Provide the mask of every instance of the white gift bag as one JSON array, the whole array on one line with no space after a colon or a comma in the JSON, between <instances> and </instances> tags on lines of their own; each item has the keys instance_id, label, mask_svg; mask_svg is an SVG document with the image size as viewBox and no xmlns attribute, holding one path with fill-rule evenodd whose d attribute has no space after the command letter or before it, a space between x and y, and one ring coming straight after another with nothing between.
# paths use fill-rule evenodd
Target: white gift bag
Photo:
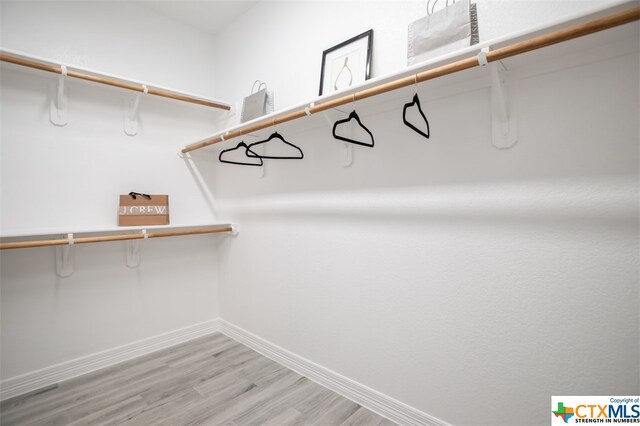
<instances>
[{"instance_id":1,"label":"white gift bag","mask_svg":"<svg viewBox=\"0 0 640 426\"><path fill-rule=\"evenodd\" d=\"M408 55L407 64L411 65L464 48L479 42L476 4L470 4L470 0L459 0L443 8L409 24L408 31Z\"/></svg>"},{"instance_id":2,"label":"white gift bag","mask_svg":"<svg viewBox=\"0 0 640 426\"><path fill-rule=\"evenodd\" d=\"M274 110L274 96L273 91L268 91L266 83L256 80L253 85L251 95L244 98L241 114L241 122L243 123L273 112ZM257 92L256 89L256 84L257 86Z\"/></svg>"}]
</instances>

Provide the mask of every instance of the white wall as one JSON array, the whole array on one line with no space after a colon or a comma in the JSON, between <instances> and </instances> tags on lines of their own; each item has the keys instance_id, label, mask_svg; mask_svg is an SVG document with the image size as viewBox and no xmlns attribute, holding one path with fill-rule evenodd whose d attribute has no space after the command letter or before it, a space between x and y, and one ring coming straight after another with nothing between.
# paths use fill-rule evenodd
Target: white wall
<instances>
[{"instance_id":1,"label":"white wall","mask_svg":"<svg viewBox=\"0 0 640 426\"><path fill-rule=\"evenodd\" d=\"M400 110L413 94L412 88L358 103L358 112L376 136L376 148L354 147L355 164L347 169L340 166L341 144L332 140L329 126L319 116L279 126L278 130L305 151L304 161L268 161L263 179L253 168L221 164L197 157L225 215L243 226L239 239L222 242L220 257L221 318L286 349L452 424L548 424L551 395L634 394L640 389L638 365L638 220L639 62L636 30L625 29L612 45L581 50L581 41L508 63L519 84L519 141L511 150L496 150L491 144L490 95L482 69L420 85L420 94L431 123L432 137L428 142L402 125ZM238 100L247 93L254 78L266 80L275 91L277 109L316 95L322 50L369 28L374 28L374 75L404 67L406 22L415 18L421 2L262 2L217 38L221 97ZM499 35L592 6L583 2L479 2L480 35ZM214 154L236 141L208 149Z\"/></svg>"},{"instance_id":2,"label":"white wall","mask_svg":"<svg viewBox=\"0 0 640 426\"><path fill-rule=\"evenodd\" d=\"M213 222L215 201L200 187L192 169L177 156L177 147L208 134L222 113L212 109L154 97L142 97L138 136L126 136L123 130L124 102L132 95L126 91L74 80L68 81L69 123L61 128L49 123L49 92L57 76L5 64L1 80L2 99L1 168L2 194L1 226L3 235L53 228L100 228L116 226L118 194L134 191L169 194L172 224L200 224ZM215 252L221 236L199 236L155 240L142 243L142 265L135 270L125 266L125 242L76 246L75 273L67 279L55 276L53 247L2 252L1 301L2 364L1 377L5 379L65 361L206 321L217 317ZM131 78L206 95L214 93L213 39L209 36L134 5L118 2L2 2L2 46Z\"/></svg>"}]
</instances>

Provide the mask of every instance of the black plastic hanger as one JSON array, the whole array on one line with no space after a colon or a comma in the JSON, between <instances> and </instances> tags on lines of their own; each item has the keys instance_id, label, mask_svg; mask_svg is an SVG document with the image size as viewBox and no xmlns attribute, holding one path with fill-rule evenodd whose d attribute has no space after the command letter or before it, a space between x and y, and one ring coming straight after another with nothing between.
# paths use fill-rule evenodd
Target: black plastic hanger
<instances>
[{"instance_id":1,"label":"black plastic hanger","mask_svg":"<svg viewBox=\"0 0 640 426\"><path fill-rule=\"evenodd\" d=\"M336 121L334 124L332 133L334 138L347 142L369 147L374 147L374 139L373 135L366 126L363 125L358 115L355 110L350 113L348 118ZM339 125L350 122L353 119L355 119L359 126L363 129L370 135L371 139L371 144L347 138L336 134L336 130Z\"/></svg>"},{"instance_id":2,"label":"black plastic hanger","mask_svg":"<svg viewBox=\"0 0 640 426\"><path fill-rule=\"evenodd\" d=\"M413 98L412 102L406 103L403 109L403 121L405 125L406 125L421 135L428 139L430 136L429 123L421 107L419 98L417 92ZM407 109L413 106L413 105L417 105L418 110L423 119L426 124L427 132L425 133L421 130L408 121L407 122L406 115Z\"/></svg>"},{"instance_id":3,"label":"black plastic hanger","mask_svg":"<svg viewBox=\"0 0 640 426\"><path fill-rule=\"evenodd\" d=\"M301 149L297 146L285 140L278 132L274 132L267 139L250 144L247 148L247 156L253 158L257 157L263 159L303 159L304 155ZM279 139L286 144L294 148L299 152L299 156L275 156L259 155L252 151L251 152L251 148L257 145L264 144L274 139Z\"/></svg>"},{"instance_id":4,"label":"black plastic hanger","mask_svg":"<svg viewBox=\"0 0 640 426\"><path fill-rule=\"evenodd\" d=\"M248 157L253 157L249 155L250 152L254 154L244 142L245 141L241 141L235 148L226 149L220 152L219 157L219 161L223 163L252 166L262 166L263 162L262 158L256 155L260 162L258 163L247 163L225 160L223 158L223 154L229 152L234 151L242 147L245 149L245 155Z\"/></svg>"}]
</instances>

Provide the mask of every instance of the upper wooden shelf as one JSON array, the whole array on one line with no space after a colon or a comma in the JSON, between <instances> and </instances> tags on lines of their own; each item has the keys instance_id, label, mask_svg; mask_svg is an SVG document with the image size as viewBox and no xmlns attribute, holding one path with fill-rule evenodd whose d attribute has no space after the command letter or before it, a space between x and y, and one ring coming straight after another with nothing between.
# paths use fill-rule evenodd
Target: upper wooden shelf
<instances>
[{"instance_id":1,"label":"upper wooden shelf","mask_svg":"<svg viewBox=\"0 0 640 426\"><path fill-rule=\"evenodd\" d=\"M200 105L228 111L232 108L228 103L176 90L164 88L154 85L140 82L130 79L92 70L87 69L72 65L63 64L52 60L38 57L24 53L0 48L0 61L36 69L47 72L58 74L66 73L67 76L134 91Z\"/></svg>"},{"instance_id":2,"label":"upper wooden shelf","mask_svg":"<svg viewBox=\"0 0 640 426\"><path fill-rule=\"evenodd\" d=\"M568 19L561 20L472 46L404 69L398 72L375 78L343 91L315 98L300 104L218 132L204 139L186 146L180 151L183 154L274 126L378 95L462 71L481 66L532 51L640 20L640 8L637 1L625 0L599 7Z\"/></svg>"}]
</instances>

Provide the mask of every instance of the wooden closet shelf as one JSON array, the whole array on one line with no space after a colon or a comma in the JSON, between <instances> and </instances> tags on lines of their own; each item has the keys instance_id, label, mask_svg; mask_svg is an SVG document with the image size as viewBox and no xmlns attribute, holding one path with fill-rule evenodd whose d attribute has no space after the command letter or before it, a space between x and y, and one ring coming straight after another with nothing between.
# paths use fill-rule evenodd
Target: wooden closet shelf
<instances>
[{"instance_id":1,"label":"wooden closet shelf","mask_svg":"<svg viewBox=\"0 0 640 426\"><path fill-rule=\"evenodd\" d=\"M6 249L27 248L91 243L130 240L138 240L148 238L155 238L206 234L217 233L236 233L237 229L235 225L231 224L221 224L193 227L194 226L174 227L170 230L163 230L157 227L139 227L134 229L128 228L128 233L117 233L113 230L103 231L84 231L80 233L91 234L110 232L106 235L93 235L81 237L75 237L74 233L65 233L59 232L44 235L54 235L67 234L67 238L34 239L25 240L19 236L3 237L0 241L0 250ZM145 232L148 228L152 232ZM130 232L136 230L141 232Z\"/></svg>"},{"instance_id":2,"label":"wooden closet shelf","mask_svg":"<svg viewBox=\"0 0 640 426\"><path fill-rule=\"evenodd\" d=\"M162 97L224 110L228 111L232 108L228 103L199 96L180 91L163 88L154 85L142 83L129 79L115 76L100 72L85 69L76 66L57 63L53 60L40 58L20 52L16 52L0 48L0 61L14 64L52 73L59 74L66 72L67 76L97 83Z\"/></svg>"},{"instance_id":3,"label":"wooden closet shelf","mask_svg":"<svg viewBox=\"0 0 640 426\"><path fill-rule=\"evenodd\" d=\"M592 12L575 20L591 19L571 25L564 23L564 28L555 29L559 24L500 40L493 40L450 55L450 62L441 65L443 58L421 64L393 75L383 77L363 83L359 88L353 88L351 93L332 98L335 94L322 97L306 103L299 107L283 111L231 128L200 141L186 146L181 150L183 154L280 124L388 92L476 67L577 38L640 20L640 8L635 1L630 2L607 9L610 14L592 19L603 12ZM481 48L500 47L482 53ZM460 55L469 53L473 55L459 59ZM612 9L618 12L610 13Z\"/></svg>"}]
</instances>

